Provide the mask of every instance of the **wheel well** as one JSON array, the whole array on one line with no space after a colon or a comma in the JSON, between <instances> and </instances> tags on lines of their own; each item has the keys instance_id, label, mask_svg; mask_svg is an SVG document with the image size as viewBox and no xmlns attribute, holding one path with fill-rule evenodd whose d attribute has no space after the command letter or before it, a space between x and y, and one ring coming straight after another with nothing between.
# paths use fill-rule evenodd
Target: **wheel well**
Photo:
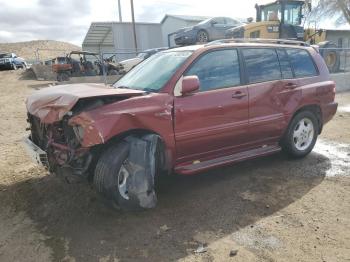
<instances>
[{"instance_id":1,"label":"wheel well","mask_svg":"<svg viewBox=\"0 0 350 262\"><path fill-rule=\"evenodd\" d=\"M318 133L321 134L323 126L322 116L322 112L320 106L318 105L308 105L300 108L294 113L291 119L291 120L299 113L303 111L309 111L315 114L316 117L318 122L319 129Z\"/></svg>"},{"instance_id":2,"label":"wheel well","mask_svg":"<svg viewBox=\"0 0 350 262\"><path fill-rule=\"evenodd\" d=\"M132 129L117 135L108 140L105 144L100 144L95 146L91 148L91 152L93 156L93 159L89 167L89 174L90 172L89 180L92 179L97 162L102 152L115 145L121 141L128 136L132 136L141 137L148 134L153 134L159 136L159 141L157 149L157 160L158 158L157 166L159 170L164 171L170 171L168 163L169 163L168 155L166 153L166 146L163 138L158 134L150 130L142 129Z\"/></svg>"}]
</instances>

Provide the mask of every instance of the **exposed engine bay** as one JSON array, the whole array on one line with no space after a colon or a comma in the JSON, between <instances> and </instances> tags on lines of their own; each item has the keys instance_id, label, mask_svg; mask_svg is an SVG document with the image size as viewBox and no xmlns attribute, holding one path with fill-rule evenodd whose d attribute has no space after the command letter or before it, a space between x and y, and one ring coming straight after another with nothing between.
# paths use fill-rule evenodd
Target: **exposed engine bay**
<instances>
[{"instance_id":1,"label":"exposed engine bay","mask_svg":"<svg viewBox=\"0 0 350 262\"><path fill-rule=\"evenodd\" d=\"M104 105L125 99L125 97L105 97L97 98L87 98L79 100L73 108L63 116L62 120L49 124L41 122L39 118L28 113L28 118L27 120L30 125L31 134L30 137L33 143L37 145L47 153L47 161L43 161L43 163L50 171L54 172L57 167L67 167L71 168L74 174L82 175L86 172L92 160L91 148L81 146L81 141L84 130L77 126L72 126L69 124L69 120L83 111L88 111Z\"/></svg>"}]
</instances>

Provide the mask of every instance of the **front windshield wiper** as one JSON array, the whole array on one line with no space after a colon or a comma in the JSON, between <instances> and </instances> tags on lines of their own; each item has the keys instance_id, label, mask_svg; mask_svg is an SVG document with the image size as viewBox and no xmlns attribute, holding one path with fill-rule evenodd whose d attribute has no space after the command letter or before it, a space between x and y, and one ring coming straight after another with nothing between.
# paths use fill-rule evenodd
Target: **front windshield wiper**
<instances>
[{"instance_id":1,"label":"front windshield wiper","mask_svg":"<svg viewBox=\"0 0 350 262\"><path fill-rule=\"evenodd\" d=\"M150 88L142 88L144 89L140 89L146 92L157 92L158 90Z\"/></svg>"},{"instance_id":2,"label":"front windshield wiper","mask_svg":"<svg viewBox=\"0 0 350 262\"><path fill-rule=\"evenodd\" d=\"M115 88L126 89L132 89L130 87L126 86L119 86Z\"/></svg>"}]
</instances>

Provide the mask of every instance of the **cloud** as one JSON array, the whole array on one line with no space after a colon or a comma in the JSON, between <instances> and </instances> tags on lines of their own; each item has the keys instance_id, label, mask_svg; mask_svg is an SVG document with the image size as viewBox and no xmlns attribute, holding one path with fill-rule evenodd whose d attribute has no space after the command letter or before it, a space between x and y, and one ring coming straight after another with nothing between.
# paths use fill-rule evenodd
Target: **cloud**
<instances>
[{"instance_id":1,"label":"cloud","mask_svg":"<svg viewBox=\"0 0 350 262\"><path fill-rule=\"evenodd\" d=\"M194 7L188 4L180 2L171 2L163 1L157 0L159 1L135 1L136 5L135 9L136 13L136 21L149 22L160 22L162 18L163 18L165 14L185 14L189 12Z\"/></svg>"},{"instance_id":2,"label":"cloud","mask_svg":"<svg viewBox=\"0 0 350 262\"><path fill-rule=\"evenodd\" d=\"M7 3L10 1L0 1L1 8L0 11L0 42L9 42L26 41L36 39L49 39L65 41L80 44L83 37L86 32L89 25L88 23L84 24L81 23L82 19L88 17L91 13L90 1L72 0L68 1L60 0L40 0L24 8L19 5L14 5Z\"/></svg>"}]
</instances>

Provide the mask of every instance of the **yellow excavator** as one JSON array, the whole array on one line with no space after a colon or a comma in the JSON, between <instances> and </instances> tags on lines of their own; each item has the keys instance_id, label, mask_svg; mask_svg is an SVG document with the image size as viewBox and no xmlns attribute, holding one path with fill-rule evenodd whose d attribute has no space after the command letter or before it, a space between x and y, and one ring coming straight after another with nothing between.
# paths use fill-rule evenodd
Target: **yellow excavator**
<instances>
[{"instance_id":1,"label":"yellow excavator","mask_svg":"<svg viewBox=\"0 0 350 262\"><path fill-rule=\"evenodd\" d=\"M340 57L337 49L337 45L331 41L327 41L327 31L314 28L309 28L305 29L302 23L304 16L303 14L305 10L311 10L311 5L304 1L296 0L280 0L263 5L255 4L256 12L256 22L251 22L241 26L233 28L227 31L226 38L249 38L272 39L287 39L304 41L314 45L318 45L320 49L320 53L324 59L330 72L338 72L340 65Z\"/></svg>"}]
</instances>

